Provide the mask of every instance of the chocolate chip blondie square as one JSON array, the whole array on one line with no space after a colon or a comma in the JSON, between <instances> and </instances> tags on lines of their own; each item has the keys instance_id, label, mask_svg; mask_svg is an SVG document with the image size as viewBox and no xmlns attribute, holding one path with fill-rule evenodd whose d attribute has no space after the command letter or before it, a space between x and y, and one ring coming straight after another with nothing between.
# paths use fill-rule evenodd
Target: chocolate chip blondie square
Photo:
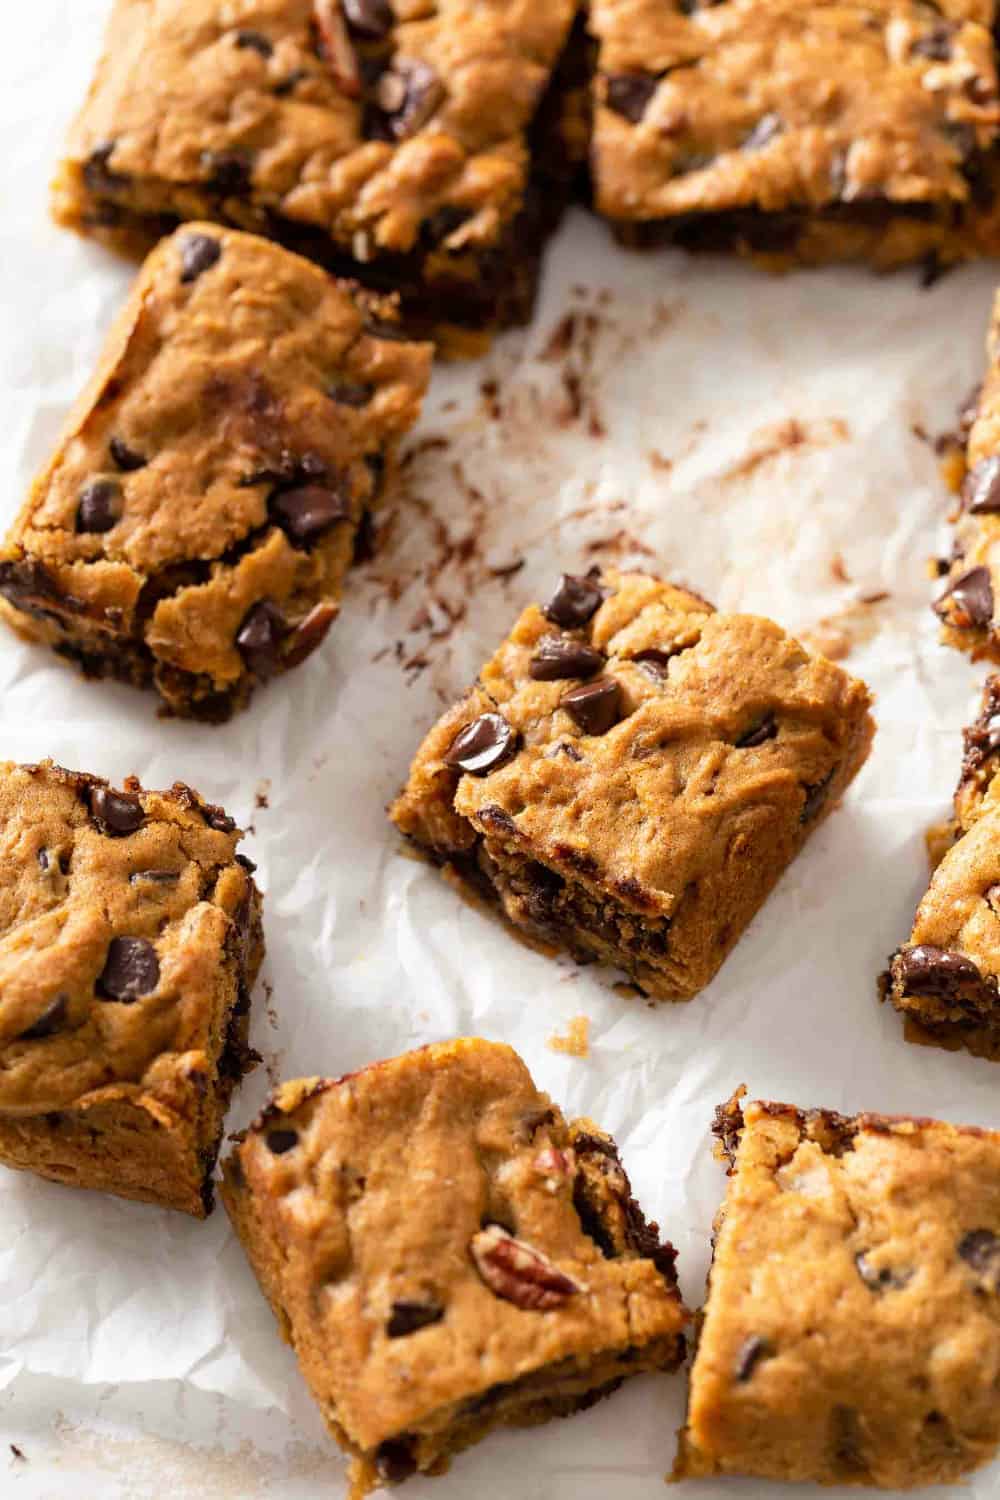
<instances>
[{"instance_id":1,"label":"chocolate chip blondie square","mask_svg":"<svg viewBox=\"0 0 1000 1500\"><path fill-rule=\"evenodd\" d=\"M391 815L398 828L455 880L494 903L519 932L542 946L618 966L646 993L661 998L690 998L709 982L792 858L849 784L868 754L873 731L867 688L824 659L810 654L772 622L752 616L717 614L703 599L648 575L611 570L563 578L547 605L528 607L467 696L428 733Z\"/></svg>"},{"instance_id":2,"label":"chocolate chip blondie square","mask_svg":"<svg viewBox=\"0 0 1000 1500\"><path fill-rule=\"evenodd\" d=\"M891 956L888 971L880 979L880 991L905 1018L907 1038L953 1048L962 1046L978 1055L1000 1060L1000 778L1000 677L991 677L986 683L979 718L964 732L965 751L950 830L953 841L942 857L916 913L910 940Z\"/></svg>"},{"instance_id":3,"label":"chocolate chip blondie square","mask_svg":"<svg viewBox=\"0 0 1000 1500\"><path fill-rule=\"evenodd\" d=\"M716 1128L730 1164L729 1190L716 1222L715 1247L675 1478L741 1473L761 1478L902 1489L955 1480L993 1458L1000 1438L1000 1408L995 1397L1000 1363L1000 1134L923 1119L862 1114L848 1119L832 1112L759 1102L741 1106L738 1096L719 1111Z\"/></svg>"},{"instance_id":4,"label":"chocolate chip blondie square","mask_svg":"<svg viewBox=\"0 0 1000 1500\"><path fill-rule=\"evenodd\" d=\"M0 550L0 612L21 635L48 644L88 672L155 688L169 713L218 722L246 704L256 684L299 664L319 645L337 614L343 580L355 552L360 528L393 466L395 445L417 417L429 372L430 347L399 340L390 305L334 280L309 263L253 236L194 223L178 231L151 254L108 340L101 362Z\"/></svg>"},{"instance_id":5,"label":"chocolate chip blondie square","mask_svg":"<svg viewBox=\"0 0 1000 1500\"><path fill-rule=\"evenodd\" d=\"M571 99L586 88L579 79L582 36L561 65L578 0L420 0L158 0L115 0L105 50L55 183L54 209L58 221L128 248L186 218L216 219L272 237L334 270L401 293L407 317L426 331L448 325L481 332L528 319L545 239L558 220L578 158L586 151Z\"/></svg>"},{"instance_id":6,"label":"chocolate chip blondie square","mask_svg":"<svg viewBox=\"0 0 1000 1500\"><path fill-rule=\"evenodd\" d=\"M636 1204L613 1141L589 1120L566 1121L511 1049L474 1038L424 1048L336 1080L301 1080L285 1084L224 1165L223 1199L256 1274L334 1436L354 1458L355 1494L378 1482L443 1471L449 1458L499 1425L529 1425L586 1408L636 1372L675 1369L684 1356L686 1314L676 1286L674 1254Z\"/></svg>"},{"instance_id":7,"label":"chocolate chip blondie square","mask_svg":"<svg viewBox=\"0 0 1000 1500\"><path fill-rule=\"evenodd\" d=\"M212 1207L212 1174L230 1095L257 1056L247 1046L250 994L264 950L253 865L235 852L240 835L230 817L179 782L168 792L147 791L132 777L117 791L101 779L44 764L0 766L0 838L3 854L0 888L0 1163L78 1187L94 1188L204 1216Z\"/></svg>"},{"instance_id":8,"label":"chocolate chip blondie square","mask_svg":"<svg viewBox=\"0 0 1000 1500\"><path fill-rule=\"evenodd\" d=\"M1000 662L1000 630L996 618L1000 589L1000 293L995 297L987 340L987 370L977 397L961 415L961 431L966 440L964 477L961 485L947 585L934 607L942 621L942 637L948 644Z\"/></svg>"},{"instance_id":9,"label":"chocolate chip blondie square","mask_svg":"<svg viewBox=\"0 0 1000 1500\"><path fill-rule=\"evenodd\" d=\"M871 0L838 6L790 0L726 0L714 5L682 0L591 0L590 24L597 42L592 170L596 206L631 245L674 243L693 249L733 249L773 267L861 258L883 268L928 256L932 265L996 252L1000 242L997 70L992 0L924 5L918 0Z\"/></svg>"}]
</instances>

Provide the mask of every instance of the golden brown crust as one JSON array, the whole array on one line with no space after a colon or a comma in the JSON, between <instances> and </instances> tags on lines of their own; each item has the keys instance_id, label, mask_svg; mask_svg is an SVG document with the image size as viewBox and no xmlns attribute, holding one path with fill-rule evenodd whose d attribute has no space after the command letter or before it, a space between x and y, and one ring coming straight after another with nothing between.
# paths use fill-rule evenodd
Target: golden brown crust
<instances>
[{"instance_id":1,"label":"golden brown crust","mask_svg":"<svg viewBox=\"0 0 1000 1500\"><path fill-rule=\"evenodd\" d=\"M594 0L589 23L598 40L593 165L598 210L624 224L678 225L707 217L730 215L736 246L785 263L863 257L885 266L935 251L945 260L996 247L1000 225L982 187L985 158L995 144L1000 119L990 0L952 0L939 8L885 1L801 5L797 0L728 0L712 6L679 6L667 0Z\"/></svg>"},{"instance_id":2,"label":"golden brown crust","mask_svg":"<svg viewBox=\"0 0 1000 1500\"><path fill-rule=\"evenodd\" d=\"M467 698L444 716L426 737L391 816L403 833L464 878L494 893L508 918L531 937L622 966L643 989L662 998L686 998L705 986L811 830L846 788L867 755L873 730L867 689L835 666L808 653L767 619L715 614L704 601L647 575L610 570L588 582L606 597L581 629L562 629L535 605L525 611ZM564 705L574 672L538 680L537 657L551 647L583 646L597 656L582 676L618 695L611 726L581 724ZM513 753L486 774L459 774L446 758L464 724L497 712L513 731Z\"/></svg>"},{"instance_id":3,"label":"golden brown crust","mask_svg":"<svg viewBox=\"0 0 1000 1500\"><path fill-rule=\"evenodd\" d=\"M58 1180L164 1203L202 1216L211 1202L209 1180L229 1095L251 1058L246 1045L249 993L263 954L259 892L235 852L240 835L231 821L180 783L168 792L145 791L133 778L117 793L105 781L44 764L0 767L0 826L6 878L0 897L0 1160Z\"/></svg>"},{"instance_id":4,"label":"golden brown crust","mask_svg":"<svg viewBox=\"0 0 1000 1500\"><path fill-rule=\"evenodd\" d=\"M391 1463L426 1472L500 1422L519 1424L577 1408L635 1369L674 1368L682 1356L686 1314L677 1292L670 1251L641 1217L611 1141L587 1120L568 1125L511 1049L473 1038L431 1046L334 1081L302 1080L285 1085L224 1166L223 1200L328 1424L365 1470L391 1478Z\"/></svg>"},{"instance_id":5,"label":"golden brown crust","mask_svg":"<svg viewBox=\"0 0 1000 1500\"><path fill-rule=\"evenodd\" d=\"M152 680L172 712L218 718L245 702L256 682L301 660L318 645L337 612L359 522L375 497L383 464L391 467L395 443L416 418L429 373L430 348L378 334L392 309L261 239L194 223L171 235L150 257L111 333L97 371L72 412L52 458L35 484L0 553L4 616L20 631L90 665L140 683ZM243 645L244 633L259 614L259 635Z\"/></svg>"},{"instance_id":6,"label":"golden brown crust","mask_svg":"<svg viewBox=\"0 0 1000 1500\"><path fill-rule=\"evenodd\" d=\"M731 1142L735 1163L721 1215L675 1478L731 1473L778 1479L903 1488L955 1480L993 1457L1000 1435L994 1383L1000 1363L1000 1327L996 1315L1000 1254L1000 1135L930 1120L868 1115L849 1117L759 1102L739 1107Z\"/></svg>"}]
</instances>

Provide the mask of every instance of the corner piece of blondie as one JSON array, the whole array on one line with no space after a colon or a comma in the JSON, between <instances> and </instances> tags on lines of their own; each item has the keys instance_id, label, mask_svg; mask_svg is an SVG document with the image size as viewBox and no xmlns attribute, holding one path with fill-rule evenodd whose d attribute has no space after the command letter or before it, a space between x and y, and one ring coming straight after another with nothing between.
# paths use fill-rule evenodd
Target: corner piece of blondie
<instances>
[{"instance_id":1,"label":"corner piece of blondie","mask_svg":"<svg viewBox=\"0 0 1000 1500\"><path fill-rule=\"evenodd\" d=\"M180 782L163 792L145 790L133 777L118 791L101 779L44 762L37 765L0 764L0 841L4 853L0 895L0 1162L73 1186L98 1189L205 1217L212 1205L212 1175L230 1095L257 1058L247 1045L251 989L264 953L259 897L250 863L235 851L241 835L232 820Z\"/></svg>"},{"instance_id":2,"label":"corner piece of blondie","mask_svg":"<svg viewBox=\"0 0 1000 1500\"><path fill-rule=\"evenodd\" d=\"M391 302L370 296L262 239L204 224L189 224L151 253L107 341L98 369L71 414L57 446L0 549L0 613L21 635L47 644L88 673L155 688L168 712L218 722L246 704L256 685L303 662L319 645L338 613L343 579L353 559L359 528L393 470L395 444L416 419L429 374L430 348L400 339Z\"/></svg>"},{"instance_id":3,"label":"corner piece of blondie","mask_svg":"<svg viewBox=\"0 0 1000 1500\"><path fill-rule=\"evenodd\" d=\"M767 1479L901 1489L955 1481L994 1457L1000 1437L1000 1410L996 1398L1000 1348L1000 1133L919 1118L862 1114L852 1117L772 1103L741 1104L742 1089L717 1116L716 1129L730 1163L728 1192L716 1222L715 1248L674 1478L737 1474Z\"/></svg>"},{"instance_id":4,"label":"corner piece of blondie","mask_svg":"<svg viewBox=\"0 0 1000 1500\"><path fill-rule=\"evenodd\" d=\"M823 658L811 654L766 618L716 613L702 598L646 574L611 570L563 578L547 605L526 609L467 697L443 717L424 740L391 815L398 828L457 881L499 907L516 929L539 945L618 966L643 990L657 998L686 999L707 985L806 838L842 795L868 754L874 728L866 686Z\"/></svg>"},{"instance_id":5,"label":"corner piece of blondie","mask_svg":"<svg viewBox=\"0 0 1000 1500\"><path fill-rule=\"evenodd\" d=\"M887 972L880 977L880 992L903 1016L908 1040L933 1043L950 1049L962 1047L976 1055L1000 1061L1000 684L1000 676L986 681L979 717L964 733L965 752L949 830L952 841L937 865L916 913L910 939L891 956Z\"/></svg>"},{"instance_id":6,"label":"corner piece of blondie","mask_svg":"<svg viewBox=\"0 0 1000 1500\"><path fill-rule=\"evenodd\" d=\"M354 1494L417 1474L440 1474L453 1455L500 1425L530 1425L586 1408L634 1373L675 1369L684 1358L686 1313L677 1290L673 1253L637 1206L613 1141L588 1119L567 1122L509 1046L462 1038L415 1051L338 1079L286 1082L223 1166L222 1200L332 1434L353 1457Z\"/></svg>"}]
</instances>

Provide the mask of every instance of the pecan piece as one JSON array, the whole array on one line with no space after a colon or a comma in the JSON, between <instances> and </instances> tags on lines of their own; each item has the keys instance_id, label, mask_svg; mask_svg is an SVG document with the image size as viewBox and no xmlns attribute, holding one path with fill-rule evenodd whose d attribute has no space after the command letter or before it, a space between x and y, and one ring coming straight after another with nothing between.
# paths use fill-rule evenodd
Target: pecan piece
<instances>
[{"instance_id":1,"label":"pecan piece","mask_svg":"<svg viewBox=\"0 0 1000 1500\"><path fill-rule=\"evenodd\" d=\"M475 1235L470 1242L470 1253L480 1277L494 1294L524 1310L549 1310L563 1305L568 1298L587 1289L559 1270L542 1254L526 1243L515 1238L498 1225L492 1224Z\"/></svg>"},{"instance_id":2,"label":"pecan piece","mask_svg":"<svg viewBox=\"0 0 1000 1500\"><path fill-rule=\"evenodd\" d=\"M330 68L336 82L343 92L350 97L359 97L361 93L361 77L356 55L348 34L347 27L340 0L313 0L313 13L323 55Z\"/></svg>"}]
</instances>

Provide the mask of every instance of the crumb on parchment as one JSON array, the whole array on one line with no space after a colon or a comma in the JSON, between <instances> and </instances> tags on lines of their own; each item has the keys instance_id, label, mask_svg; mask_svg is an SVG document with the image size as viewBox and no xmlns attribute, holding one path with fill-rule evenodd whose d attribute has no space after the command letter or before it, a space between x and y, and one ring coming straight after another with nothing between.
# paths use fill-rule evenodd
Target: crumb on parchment
<instances>
[{"instance_id":1,"label":"crumb on parchment","mask_svg":"<svg viewBox=\"0 0 1000 1500\"><path fill-rule=\"evenodd\" d=\"M583 1059L589 1057L589 1037L590 1021L586 1015L581 1014L571 1018L564 1034L555 1031L547 1040L547 1046L551 1050Z\"/></svg>"}]
</instances>

